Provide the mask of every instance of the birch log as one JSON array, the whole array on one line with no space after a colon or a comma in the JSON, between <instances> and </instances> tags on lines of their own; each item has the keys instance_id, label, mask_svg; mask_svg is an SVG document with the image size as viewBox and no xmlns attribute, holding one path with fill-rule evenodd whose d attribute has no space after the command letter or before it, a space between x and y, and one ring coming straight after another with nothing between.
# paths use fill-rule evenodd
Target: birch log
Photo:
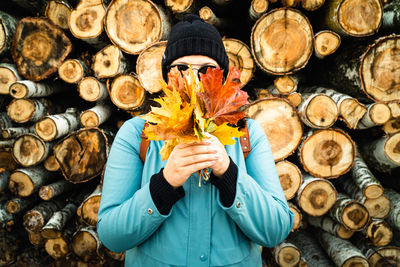
<instances>
[{"instance_id":1,"label":"birch log","mask_svg":"<svg viewBox=\"0 0 400 267\"><path fill-rule=\"evenodd\" d=\"M307 220L309 224L313 226L321 229L329 233L342 239L348 239L352 237L354 233L354 231L349 230L339 223L335 222L330 216L326 215L322 216L317 216L319 217L311 216L307 216Z\"/></svg>"},{"instance_id":2,"label":"birch log","mask_svg":"<svg viewBox=\"0 0 400 267\"><path fill-rule=\"evenodd\" d=\"M68 18L72 10L71 6L67 1L63 0L49 0L47 3L45 11L45 15L51 22L64 30L68 30L69 29L68 24Z\"/></svg>"},{"instance_id":3,"label":"birch log","mask_svg":"<svg viewBox=\"0 0 400 267\"><path fill-rule=\"evenodd\" d=\"M80 114L80 123L85 127L96 127L103 123L110 118L112 111L112 107L109 105L105 103L97 103L96 106L84 111Z\"/></svg>"},{"instance_id":4,"label":"birch log","mask_svg":"<svg viewBox=\"0 0 400 267\"><path fill-rule=\"evenodd\" d=\"M147 0L143 1L115 0L108 7L105 22L106 31L111 41L116 44L123 51L129 54L138 54L150 45L161 40L167 39L171 27L171 23L169 18L161 7L156 5L152 2ZM135 28L131 26L135 24Z\"/></svg>"},{"instance_id":5,"label":"birch log","mask_svg":"<svg viewBox=\"0 0 400 267\"><path fill-rule=\"evenodd\" d=\"M315 131L309 131L303 138L303 140L299 147L298 154L302 165L307 172L316 177L332 179L344 174L352 168L354 161L356 149L354 143L348 134L341 130L330 128L332 129L327 129Z\"/></svg>"},{"instance_id":6,"label":"birch log","mask_svg":"<svg viewBox=\"0 0 400 267\"><path fill-rule=\"evenodd\" d=\"M0 143L0 149L7 149L12 148L13 145L15 141L15 139L10 139L8 140L1 140Z\"/></svg>"},{"instance_id":7,"label":"birch log","mask_svg":"<svg viewBox=\"0 0 400 267\"><path fill-rule=\"evenodd\" d=\"M8 187L8 183L10 176L10 172L8 171L0 171L0 193L5 192L5 191Z\"/></svg>"},{"instance_id":8,"label":"birch log","mask_svg":"<svg viewBox=\"0 0 400 267\"><path fill-rule=\"evenodd\" d=\"M71 252L71 242L75 229L75 227L72 223L68 223L62 230L59 237L48 239L46 241L44 245L44 247L46 251L52 258L56 260L59 259L64 258L70 254L74 254L69 252ZM73 260L72 262L69 258L66 263L73 265ZM81 265L85 266L85 263Z\"/></svg>"},{"instance_id":9,"label":"birch log","mask_svg":"<svg viewBox=\"0 0 400 267\"><path fill-rule=\"evenodd\" d=\"M59 138L64 136L73 131L79 128L79 123L80 123L78 110L75 108L70 108L66 110L66 112L61 114L51 115L46 116L36 123L35 122L34 128L37 135L43 140L48 142Z\"/></svg>"},{"instance_id":10,"label":"birch log","mask_svg":"<svg viewBox=\"0 0 400 267\"><path fill-rule=\"evenodd\" d=\"M39 191L39 195L41 199L45 200L49 200L57 196L67 192L73 189L73 184L63 179L58 181L57 181L47 185L42 186Z\"/></svg>"},{"instance_id":11,"label":"birch log","mask_svg":"<svg viewBox=\"0 0 400 267\"><path fill-rule=\"evenodd\" d=\"M271 98L269 99L262 99L255 101L247 107L245 111L247 116L255 120L260 124L268 138L275 161L281 160L291 155L298 146L301 140L303 133L303 126L295 108L286 99L280 98Z\"/></svg>"},{"instance_id":12,"label":"birch log","mask_svg":"<svg viewBox=\"0 0 400 267\"><path fill-rule=\"evenodd\" d=\"M65 87L59 83L39 83L28 80L22 80L14 83L10 85L9 90L9 94L13 97L17 99L26 98L38 97L42 97L52 95L60 92L65 91Z\"/></svg>"},{"instance_id":13,"label":"birch log","mask_svg":"<svg viewBox=\"0 0 400 267\"><path fill-rule=\"evenodd\" d=\"M203 6L199 11L199 15L201 19L210 24L215 26L217 29L226 28L228 23L224 18L217 17L210 7L206 6Z\"/></svg>"},{"instance_id":14,"label":"birch log","mask_svg":"<svg viewBox=\"0 0 400 267\"><path fill-rule=\"evenodd\" d=\"M293 226L291 230L292 232L297 230L301 228L303 225L303 215L300 209L294 204L290 202L288 202L290 210L294 213L294 219Z\"/></svg>"},{"instance_id":15,"label":"birch log","mask_svg":"<svg viewBox=\"0 0 400 267\"><path fill-rule=\"evenodd\" d=\"M194 13L198 7L198 2L194 0L184 0L180 1L174 0L165 0L164 2L166 7L170 9L177 19L182 19L184 14Z\"/></svg>"},{"instance_id":16,"label":"birch log","mask_svg":"<svg viewBox=\"0 0 400 267\"><path fill-rule=\"evenodd\" d=\"M34 81L38 81L48 77L53 73L57 71L57 69L70 52L72 48L71 42L61 29L54 25L46 19L27 17L20 20L17 26L13 41L12 54L13 59L17 66L20 74L21 74L27 79Z\"/></svg>"},{"instance_id":17,"label":"birch log","mask_svg":"<svg viewBox=\"0 0 400 267\"><path fill-rule=\"evenodd\" d=\"M51 155L47 157L47 158L44 162L44 168L49 171L52 172L58 171L60 168L60 167L54 155Z\"/></svg>"},{"instance_id":18,"label":"birch log","mask_svg":"<svg viewBox=\"0 0 400 267\"><path fill-rule=\"evenodd\" d=\"M304 67L307 63L313 51L313 32L310 24L307 18L300 12L294 9L279 8L281 9L275 9L264 15L256 22L251 31L251 50L254 58L258 66L265 72L275 75L281 75L294 73ZM298 44L295 46L291 45L294 43Z\"/></svg>"},{"instance_id":19,"label":"birch log","mask_svg":"<svg viewBox=\"0 0 400 267\"><path fill-rule=\"evenodd\" d=\"M72 219L75 213L77 208L75 204L71 203L67 203L61 210L55 212L46 224L46 225L41 228L40 233L44 238L48 239L52 239L61 237L62 233L62 231L69 220Z\"/></svg>"},{"instance_id":20,"label":"birch log","mask_svg":"<svg viewBox=\"0 0 400 267\"><path fill-rule=\"evenodd\" d=\"M400 132L400 119L390 119L389 121L384 124L382 128L384 132L388 135L393 134L399 132Z\"/></svg>"},{"instance_id":21,"label":"birch log","mask_svg":"<svg viewBox=\"0 0 400 267\"><path fill-rule=\"evenodd\" d=\"M329 212L330 216L349 230L354 231L360 231L365 227L369 220L369 215L368 211L361 203L354 200L342 193L338 193L337 199L335 203Z\"/></svg>"},{"instance_id":22,"label":"birch log","mask_svg":"<svg viewBox=\"0 0 400 267\"><path fill-rule=\"evenodd\" d=\"M96 227L97 223L97 214L99 209L101 196L102 186L98 185L94 191L82 202L81 207L81 215L82 219L87 225Z\"/></svg>"},{"instance_id":23,"label":"birch log","mask_svg":"<svg viewBox=\"0 0 400 267\"><path fill-rule=\"evenodd\" d=\"M317 232L318 239L321 245L335 264L337 266L358 266L369 267L369 263L365 257L358 248L353 245L350 241L339 238L324 231L318 229Z\"/></svg>"},{"instance_id":24,"label":"birch log","mask_svg":"<svg viewBox=\"0 0 400 267\"><path fill-rule=\"evenodd\" d=\"M63 206L63 201L59 200L56 201L52 200L43 202L36 206L32 209L25 213L23 217L23 225L25 229L29 232L35 233L39 233L41 228L43 227L56 211L60 210Z\"/></svg>"},{"instance_id":25,"label":"birch log","mask_svg":"<svg viewBox=\"0 0 400 267\"><path fill-rule=\"evenodd\" d=\"M30 243L36 248L42 247L44 245L45 241L45 239L39 234L41 233L35 233L27 232L29 240Z\"/></svg>"},{"instance_id":26,"label":"birch log","mask_svg":"<svg viewBox=\"0 0 400 267\"><path fill-rule=\"evenodd\" d=\"M329 55L333 54L339 47L341 43L341 40L340 35L333 31L327 30L323 30L315 34L314 41L314 54L320 59L322 59Z\"/></svg>"},{"instance_id":27,"label":"birch log","mask_svg":"<svg viewBox=\"0 0 400 267\"><path fill-rule=\"evenodd\" d=\"M58 70L58 74L61 79L66 82L69 83L75 84L82 80L89 72L89 68L82 60L76 59L69 59L64 61L61 65Z\"/></svg>"},{"instance_id":28,"label":"birch log","mask_svg":"<svg viewBox=\"0 0 400 267\"><path fill-rule=\"evenodd\" d=\"M16 162L24 167L28 167L36 165L42 162L50 155L52 147L53 147L54 143L50 142L45 142L36 135L29 133L28 134L24 134L17 137L13 145L12 154Z\"/></svg>"},{"instance_id":29,"label":"birch log","mask_svg":"<svg viewBox=\"0 0 400 267\"><path fill-rule=\"evenodd\" d=\"M98 52L94 57L92 68L95 76L100 79L103 78L111 78L123 73L127 72L128 68L128 63L125 57L117 46L113 45L108 45Z\"/></svg>"},{"instance_id":30,"label":"birch log","mask_svg":"<svg viewBox=\"0 0 400 267\"><path fill-rule=\"evenodd\" d=\"M296 199L299 206L304 212L312 216L321 216L328 212L335 203L337 198L337 192L333 185L329 181L325 179L317 178L311 176L307 174L303 174L303 182L298 190Z\"/></svg>"},{"instance_id":31,"label":"birch log","mask_svg":"<svg viewBox=\"0 0 400 267\"><path fill-rule=\"evenodd\" d=\"M400 5L398 1L389 1L391 2L384 4L384 9L382 21L382 28L392 30L398 28L400 25Z\"/></svg>"},{"instance_id":32,"label":"birch log","mask_svg":"<svg viewBox=\"0 0 400 267\"><path fill-rule=\"evenodd\" d=\"M33 206L37 204L38 200L38 199L37 195L33 195L30 197L13 198L9 200L8 200L6 204L6 211L12 214L17 214L23 212L28 209L33 207Z\"/></svg>"},{"instance_id":33,"label":"birch log","mask_svg":"<svg viewBox=\"0 0 400 267\"><path fill-rule=\"evenodd\" d=\"M251 20L255 21L257 20L267 11L269 4L268 0L252 0L250 5L249 12L249 16Z\"/></svg>"},{"instance_id":34,"label":"birch log","mask_svg":"<svg viewBox=\"0 0 400 267\"><path fill-rule=\"evenodd\" d=\"M274 257L275 261L275 262L279 264L279 266L286 266L288 267L297 266L300 261L300 258L301 254L298 248L293 244L285 241L280 243L272 249L272 253Z\"/></svg>"},{"instance_id":35,"label":"birch log","mask_svg":"<svg viewBox=\"0 0 400 267\"><path fill-rule=\"evenodd\" d=\"M13 123L7 114L8 113L3 112L0 112L0 129L2 129L9 128L13 126Z\"/></svg>"},{"instance_id":36,"label":"birch log","mask_svg":"<svg viewBox=\"0 0 400 267\"><path fill-rule=\"evenodd\" d=\"M26 127L15 127L3 128L3 130L1 130L1 135L3 139L13 139L20 135L30 133L34 133L34 127L32 126ZM1 117L1 113L0 115Z\"/></svg>"},{"instance_id":37,"label":"birch log","mask_svg":"<svg viewBox=\"0 0 400 267\"><path fill-rule=\"evenodd\" d=\"M4 204L0 203L0 229L7 228L13 226L15 223L15 216L12 214L6 211Z\"/></svg>"},{"instance_id":38,"label":"birch log","mask_svg":"<svg viewBox=\"0 0 400 267\"><path fill-rule=\"evenodd\" d=\"M301 172L298 167L294 164L288 161L284 160L277 163L276 162L276 167L280 182L281 185L287 201L293 198L296 194L302 182L302 176Z\"/></svg>"},{"instance_id":39,"label":"birch log","mask_svg":"<svg viewBox=\"0 0 400 267\"><path fill-rule=\"evenodd\" d=\"M362 118L367 111L367 108L356 99L350 96L336 91L332 89L321 87L309 87L305 88L301 88L303 93L321 93L326 95L332 98L336 102L339 112L339 114L343 120L350 129L355 129Z\"/></svg>"},{"instance_id":40,"label":"birch log","mask_svg":"<svg viewBox=\"0 0 400 267\"><path fill-rule=\"evenodd\" d=\"M9 86L13 83L22 79L22 78L19 74L15 65L7 63L0 63L0 94L6 95L9 94Z\"/></svg>"},{"instance_id":41,"label":"birch log","mask_svg":"<svg viewBox=\"0 0 400 267\"><path fill-rule=\"evenodd\" d=\"M97 79L97 78L89 76L90 77L84 77L78 84L78 91L81 98L87 101L93 102L96 101L101 101L107 99L109 95L106 86L106 84Z\"/></svg>"},{"instance_id":42,"label":"birch log","mask_svg":"<svg viewBox=\"0 0 400 267\"><path fill-rule=\"evenodd\" d=\"M400 231L400 194L392 189L388 188L385 188L385 193L390 200L391 206L391 213L390 211L388 218L387 216L387 221L391 227L397 231Z\"/></svg>"},{"instance_id":43,"label":"birch log","mask_svg":"<svg viewBox=\"0 0 400 267\"><path fill-rule=\"evenodd\" d=\"M5 12L1 11L0 12L0 55L3 55L7 53L11 48L13 35L14 35L16 27L18 20L13 16Z\"/></svg>"},{"instance_id":44,"label":"birch log","mask_svg":"<svg viewBox=\"0 0 400 267\"><path fill-rule=\"evenodd\" d=\"M399 118L400 116L400 103L396 102L398 101L393 101L388 103L387 102L388 108L389 106L391 112L392 118Z\"/></svg>"},{"instance_id":45,"label":"birch log","mask_svg":"<svg viewBox=\"0 0 400 267\"><path fill-rule=\"evenodd\" d=\"M145 100L145 92L144 88L140 85L139 81L136 75L128 74L120 75L113 80L110 91L110 97L113 103L118 107L125 110L135 110L141 108Z\"/></svg>"},{"instance_id":46,"label":"birch log","mask_svg":"<svg viewBox=\"0 0 400 267\"><path fill-rule=\"evenodd\" d=\"M19 196L24 197L29 196L38 191L40 187L52 179L52 174L47 171L41 166L34 166L36 167L22 168L17 169L11 173L9 181L9 188L11 192Z\"/></svg>"},{"instance_id":47,"label":"birch log","mask_svg":"<svg viewBox=\"0 0 400 267\"><path fill-rule=\"evenodd\" d=\"M299 82L300 82L302 78L303 77L297 74L293 74L295 75L287 75L278 77L274 79L274 87L279 95L289 95L295 91L297 90ZM274 91L271 93L275 93Z\"/></svg>"},{"instance_id":48,"label":"birch log","mask_svg":"<svg viewBox=\"0 0 400 267\"><path fill-rule=\"evenodd\" d=\"M384 220L378 219L372 219L367 226L363 231L364 234L371 240L373 245L377 247L387 246L392 240L393 236L393 233L390 227Z\"/></svg>"},{"instance_id":49,"label":"birch log","mask_svg":"<svg viewBox=\"0 0 400 267\"><path fill-rule=\"evenodd\" d=\"M96 258L101 255L104 248L99 238L97 233L93 227L83 227L77 231L74 235L72 239L71 245L74 253L81 258L87 263L91 258Z\"/></svg>"},{"instance_id":50,"label":"birch log","mask_svg":"<svg viewBox=\"0 0 400 267\"><path fill-rule=\"evenodd\" d=\"M323 94L315 93L306 93L302 95L302 100L298 108L299 115L302 120L304 124L312 128L321 129L325 129L331 127L336 121L339 115L337 106L335 102L328 96Z\"/></svg>"},{"instance_id":51,"label":"birch log","mask_svg":"<svg viewBox=\"0 0 400 267\"><path fill-rule=\"evenodd\" d=\"M51 114L55 113L58 109L47 99L43 98L37 99L13 99L7 107L7 113L10 119L18 123L32 122L36 122L47 114Z\"/></svg>"},{"instance_id":52,"label":"birch log","mask_svg":"<svg viewBox=\"0 0 400 267\"><path fill-rule=\"evenodd\" d=\"M374 103L366 106L367 107L367 111L357 125L357 129L365 129L380 125L382 125L388 121L391 117L391 111L387 104L381 103Z\"/></svg>"},{"instance_id":53,"label":"birch log","mask_svg":"<svg viewBox=\"0 0 400 267\"><path fill-rule=\"evenodd\" d=\"M390 173L394 170L399 168L400 164L400 133L396 133L387 137L383 137L373 141L363 144L361 148L362 154L368 166L373 168L378 171L384 173Z\"/></svg>"}]
</instances>

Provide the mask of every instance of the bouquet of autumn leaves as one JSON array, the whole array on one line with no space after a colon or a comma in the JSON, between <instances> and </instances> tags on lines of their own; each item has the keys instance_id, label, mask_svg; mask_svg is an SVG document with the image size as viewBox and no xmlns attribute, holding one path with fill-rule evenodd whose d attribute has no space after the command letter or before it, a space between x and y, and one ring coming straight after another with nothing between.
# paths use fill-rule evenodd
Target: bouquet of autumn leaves
<instances>
[{"instance_id":1,"label":"bouquet of autumn leaves","mask_svg":"<svg viewBox=\"0 0 400 267\"><path fill-rule=\"evenodd\" d=\"M168 75L168 85L163 80L161 83L164 96L153 100L161 105L158 107L151 106L151 111L140 117L147 121L149 125L143 130L149 140L164 140L165 142L160 152L162 160L166 160L169 156L176 145L183 143L188 143L200 141L207 138L206 133L216 136L223 145L231 145L235 143L234 137L239 137L245 134L232 125L236 125L238 121L245 116L244 112L239 111L239 108L248 103L248 94L240 89L240 71L233 67L230 70L225 83L223 83L223 70L208 68L206 74L200 74L201 80L199 81L190 68L182 73L176 68L171 69ZM204 179L208 179L208 173L205 171L205 175L201 175Z\"/></svg>"}]
</instances>

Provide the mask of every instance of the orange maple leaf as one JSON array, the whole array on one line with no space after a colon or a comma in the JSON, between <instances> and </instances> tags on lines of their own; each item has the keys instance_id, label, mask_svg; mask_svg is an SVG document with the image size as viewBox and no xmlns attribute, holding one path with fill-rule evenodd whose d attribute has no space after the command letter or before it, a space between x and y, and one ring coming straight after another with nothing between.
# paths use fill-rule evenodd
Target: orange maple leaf
<instances>
[{"instance_id":1,"label":"orange maple leaf","mask_svg":"<svg viewBox=\"0 0 400 267\"><path fill-rule=\"evenodd\" d=\"M240 80L240 72L237 68L233 67L230 70L225 83L223 83L223 71L220 69L213 69L209 68L205 74L200 74L204 90L198 94L204 103L206 110L205 118L214 120L217 125L220 125L225 122L236 125L239 120L245 116L245 113L238 111L239 108L248 103L248 96L247 92L240 90L241 85Z\"/></svg>"}]
</instances>

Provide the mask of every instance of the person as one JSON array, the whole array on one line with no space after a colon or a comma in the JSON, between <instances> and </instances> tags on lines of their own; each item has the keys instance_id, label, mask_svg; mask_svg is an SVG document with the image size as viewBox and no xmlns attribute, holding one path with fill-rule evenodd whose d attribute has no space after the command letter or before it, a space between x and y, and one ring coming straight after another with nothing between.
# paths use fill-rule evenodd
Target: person
<instances>
[{"instance_id":1,"label":"person","mask_svg":"<svg viewBox=\"0 0 400 267\"><path fill-rule=\"evenodd\" d=\"M290 210L282 190L268 140L261 126L254 120L246 119L250 138L251 149L245 160L239 140L233 145L223 146L215 136L200 142L176 145L167 161L162 161L159 153L164 141L150 141L144 164L139 158L141 135L145 121L137 116L126 121L119 130L112 145L105 171L102 195L98 216L97 230L101 240L106 247L115 252L126 251L125 266L164 266L262 266L260 246L272 247L283 241L289 233L293 224L293 214ZM169 69L176 67L180 70L187 69L190 64L196 75L208 68L222 68L226 77L229 67L229 61L220 35L216 29L195 15L187 15L172 28L162 61L162 73L166 81ZM210 178L199 186L199 175L197 171L205 168L212 168Z\"/></svg>"}]
</instances>

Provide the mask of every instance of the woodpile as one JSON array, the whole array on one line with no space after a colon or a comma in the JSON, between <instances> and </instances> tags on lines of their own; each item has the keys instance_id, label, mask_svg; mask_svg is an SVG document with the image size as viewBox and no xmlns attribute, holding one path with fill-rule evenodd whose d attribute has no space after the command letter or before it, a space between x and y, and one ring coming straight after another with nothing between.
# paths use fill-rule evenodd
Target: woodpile
<instances>
[{"instance_id":1,"label":"woodpile","mask_svg":"<svg viewBox=\"0 0 400 267\"><path fill-rule=\"evenodd\" d=\"M124 121L145 111L151 99L161 90L161 61L170 29L188 13L198 14L207 22L216 26L221 33L231 65L240 69L242 87L250 96L250 103L245 109L247 116L258 121L268 138L284 193L295 216L293 229L287 239L273 248L262 248L264 266L400 266L400 106L400 2L396 0L257 0L248 1L228 0L51 0L35 1L9 0L0 3L0 266L123 266L124 254L112 252L102 245L96 231L97 215L101 197L102 177L113 138Z\"/></svg>"}]
</instances>

